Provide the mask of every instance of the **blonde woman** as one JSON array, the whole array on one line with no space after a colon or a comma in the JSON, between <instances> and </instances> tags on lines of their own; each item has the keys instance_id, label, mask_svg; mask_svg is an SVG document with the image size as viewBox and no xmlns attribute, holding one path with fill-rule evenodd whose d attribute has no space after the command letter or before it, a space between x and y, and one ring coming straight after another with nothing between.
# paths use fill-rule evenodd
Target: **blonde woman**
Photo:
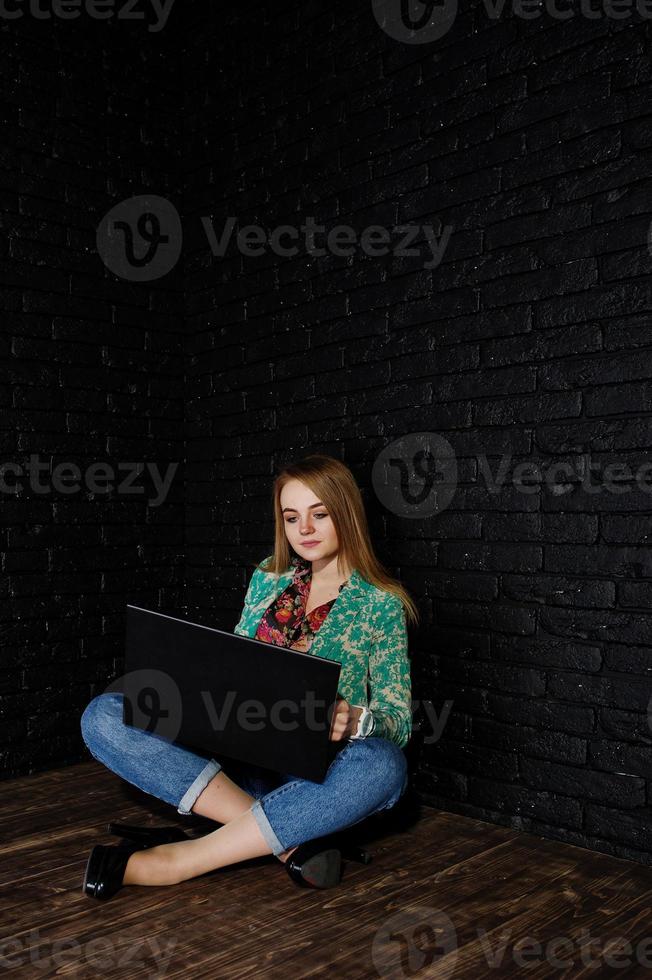
<instances>
[{"instance_id":1,"label":"blonde woman","mask_svg":"<svg viewBox=\"0 0 652 980\"><path fill-rule=\"evenodd\" d=\"M329 734L334 756L321 784L230 760L204 757L160 737L122 724L122 694L104 693L91 700L81 718L82 735L92 755L126 780L175 807L179 814L198 814L222 826L201 836L189 837L177 827L148 828L109 823L110 831L124 837L119 845L96 845L89 856L82 888L88 896L107 900L125 885L171 885L241 861L272 854L284 863L290 876L298 885L327 888L340 882L341 854L330 835L396 804L408 785L405 752L412 730L411 681L407 645L407 622L417 622L417 608L403 586L386 572L373 553L361 492L350 469L335 458L315 453L283 468L274 481L275 544L273 553L257 565L251 577L236 633L341 662L342 670Z\"/></svg>"}]
</instances>

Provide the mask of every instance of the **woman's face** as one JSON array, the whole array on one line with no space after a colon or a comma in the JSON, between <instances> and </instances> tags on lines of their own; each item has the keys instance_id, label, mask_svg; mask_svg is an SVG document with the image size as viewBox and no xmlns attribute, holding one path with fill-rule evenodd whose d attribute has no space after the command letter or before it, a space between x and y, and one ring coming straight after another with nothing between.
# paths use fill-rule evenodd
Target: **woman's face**
<instances>
[{"instance_id":1,"label":"woman's face","mask_svg":"<svg viewBox=\"0 0 652 980\"><path fill-rule=\"evenodd\" d=\"M339 545L335 528L327 509L307 486L295 478L285 484L281 491L280 499L286 536L289 543L299 556L311 561L331 558L337 554ZM319 542L309 547L309 542Z\"/></svg>"}]
</instances>

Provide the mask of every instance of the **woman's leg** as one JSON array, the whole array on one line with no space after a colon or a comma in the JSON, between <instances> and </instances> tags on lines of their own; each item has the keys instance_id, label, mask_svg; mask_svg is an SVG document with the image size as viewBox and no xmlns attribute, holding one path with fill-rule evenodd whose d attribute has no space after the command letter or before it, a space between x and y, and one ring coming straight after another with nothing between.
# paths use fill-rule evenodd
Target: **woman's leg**
<instances>
[{"instance_id":1,"label":"woman's leg","mask_svg":"<svg viewBox=\"0 0 652 980\"><path fill-rule=\"evenodd\" d=\"M372 814L393 807L406 790L408 783L407 760L402 748L385 738L373 736L365 739L350 739L331 764L322 784L303 779L291 779L255 801L252 812L262 833L274 854L308 840L333 833L360 822Z\"/></svg>"},{"instance_id":2,"label":"woman's leg","mask_svg":"<svg viewBox=\"0 0 652 980\"><path fill-rule=\"evenodd\" d=\"M207 758L179 746L156 734L143 731L123 723L123 695L119 693L104 693L92 699L81 716L82 737L92 755L122 778L150 794L176 807L178 813L186 815L192 812L224 824L249 809L257 797L267 792L279 782L268 771L238 763L226 764L237 774L235 783L223 770L222 762L212 758Z\"/></svg>"},{"instance_id":3,"label":"woman's leg","mask_svg":"<svg viewBox=\"0 0 652 980\"><path fill-rule=\"evenodd\" d=\"M383 737L350 740L332 762L322 784L303 779L291 779L257 800L250 809L215 831L199 839L163 845L135 853L129 858L123 884L163 885L176 883L236 862L271 853L278 857L305 841L338 831L361 821L371 814L394 806L407 787L407 760L401 748Z\"/></svg>"}]
</instances>

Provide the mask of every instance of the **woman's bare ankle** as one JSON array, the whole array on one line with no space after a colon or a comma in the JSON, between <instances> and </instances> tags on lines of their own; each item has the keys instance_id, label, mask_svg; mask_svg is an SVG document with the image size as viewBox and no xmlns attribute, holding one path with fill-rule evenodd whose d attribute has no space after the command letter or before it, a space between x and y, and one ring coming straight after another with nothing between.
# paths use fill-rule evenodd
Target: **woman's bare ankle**
<instances>
[{"instance_id":1,"label":"woman's bare ankle","mask_svg":"<svg viewBox=\"0 0 652 980\"><path fill-rule=\"evenodd\" d=\"M168 885L180 883L183 879L180 875L180 868L178 859L178 850L174 844L163 844L133 853L128 860L123 878L123 884L156 885Z\"/></svg>"}]
</instances>

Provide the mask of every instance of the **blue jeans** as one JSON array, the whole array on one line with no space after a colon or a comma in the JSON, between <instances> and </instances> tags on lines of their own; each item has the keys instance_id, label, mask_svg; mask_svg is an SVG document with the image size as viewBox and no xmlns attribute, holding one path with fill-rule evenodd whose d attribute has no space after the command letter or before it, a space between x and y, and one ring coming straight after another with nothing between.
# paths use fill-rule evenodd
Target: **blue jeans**
<instances>
[{"instance_id":1,"label":"blue jeans","mask_svg":"<svg viewBox=\"0 0 652 980\"><path fill-rule=\"evenodd\" d=\"M121 777L146 792L176 807L178 813L187 815L210 780L222 769L240 787L256 799L250 810L274 856L313 838L335 832L363 820L370 815L394 806L408 786L407 759L398 745L383 737L348 740L335 756L322 783L277 773L235 760L203 756L173 743L161 736L124 725L122 718L123 693L105 693L97 696L88 704L81 717L82 736L92 756Z\"/></svg>"}]
</instances>

